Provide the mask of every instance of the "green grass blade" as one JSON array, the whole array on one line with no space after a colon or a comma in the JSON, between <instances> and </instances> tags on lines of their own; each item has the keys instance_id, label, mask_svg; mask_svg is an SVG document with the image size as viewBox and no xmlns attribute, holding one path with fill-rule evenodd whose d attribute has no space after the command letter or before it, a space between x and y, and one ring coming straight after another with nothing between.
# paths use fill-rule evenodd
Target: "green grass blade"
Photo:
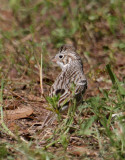
<instances>
[{"instance_id":1,"label":"green grass blade","mask_svg":"<svg viewBox=\"0 0 125 160\"><path fill-rule=\"evenodd\" d=\"M111 69L111 68L110 64L107 64L106 67L107 70L112 82L112 84L115 84L116 80L115 81L115 77Z\"/></svg>"}]
</instances>

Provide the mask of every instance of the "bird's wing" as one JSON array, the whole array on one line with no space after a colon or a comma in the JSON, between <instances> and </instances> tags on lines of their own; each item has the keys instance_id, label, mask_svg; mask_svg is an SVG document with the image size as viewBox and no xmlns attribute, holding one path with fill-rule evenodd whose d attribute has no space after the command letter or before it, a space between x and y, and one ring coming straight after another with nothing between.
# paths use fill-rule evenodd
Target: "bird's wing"
<instances>
[{"instance_id":1,"label":"bird's wing","mask_svg":"<svg viewBox=\"0 0 125 160\"><path fill-rule=\"evenodd\" d=\"M65 92L61 95L59 99L58 106L59 107L63 106L70 101L72 93L71 95L71 93L70 89L65 89Z\"/></svg>"},{"instance_id":2,"label":"bird's wing","mask_svg":"<svg viewBox=\"0 0 125 160\"><path fill-rule=\"evenodd\" d=\"M80 81L76 84L75 95L76 95L80 93L82 93L83 94L87 88L87 80L85 79Z\"/></svg>"},{"instance_id":3,"label":"bird's wing","mask_svg":"<svg viewBox=\"0 0 125 160\"><path fill-rule=\"evenodd\" d=\"M88 80L84 79L80 81L78 81L80 82L76 84L74 89L76 90L74 91L70 88L67 87L65 90L65 92L60 96L58 104L59 108L61 106L65 106L65 104L69 104L68 103L71 99L76 98L76 101L80 101L82 98L82 96L87 88L87 81Z\"/></svg>"}]
</instances>

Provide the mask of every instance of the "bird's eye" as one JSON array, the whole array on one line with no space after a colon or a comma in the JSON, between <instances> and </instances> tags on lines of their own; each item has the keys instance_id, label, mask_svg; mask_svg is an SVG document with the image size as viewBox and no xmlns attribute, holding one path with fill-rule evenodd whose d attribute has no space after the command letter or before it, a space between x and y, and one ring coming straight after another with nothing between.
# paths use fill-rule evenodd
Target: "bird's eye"
<instances>
[{"instance_id":1,"label":"bird's eye","mask_svg":"<svg viewBox=\"0 0 125 160\"><path fill-rule=\"evenodd\" d=\"M59 55L60 60L62 57L63 59L63 55Z\"/></svg>"}]
</instances>

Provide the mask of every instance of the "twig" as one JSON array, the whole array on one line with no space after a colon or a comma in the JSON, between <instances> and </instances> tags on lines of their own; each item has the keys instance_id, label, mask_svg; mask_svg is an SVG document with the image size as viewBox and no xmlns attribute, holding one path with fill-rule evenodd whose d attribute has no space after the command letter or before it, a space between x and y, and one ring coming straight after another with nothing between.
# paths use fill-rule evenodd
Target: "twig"
<instances>
[{"instance_id":1,"label":"twig","mask_svg":"<svg viewBox=\"0 0 125 160\"><path fill-rule=\"evenodd\" d=\"M39 64L40 77L40 81L41 93L43 96L43 82L42 77L43 79L42 74L42 53L41 55L41 67Z\"/></svg>"},{"instance_id":2,"label":"twig","mask_svg":"<svg viewBox=\"0 0 125 160\"><path fill-rule=\"evenodd\" d=\"M28 103L27 99L26 101L25 98L22 97L18 94L16 92L10 91L11 93L21 99L25 102Z\"/></svg>"},{"instance_id":3,"label":"twig","mask_svg":"<svg viewBox=\"0 0 125 160\"><path fill-rule=\"evenodd\" d=\"M35 52L33 52L35 59L37 63L37 65L39 69L40 83L41 93L44 98L46 97L44 97L43 88L43 82L42 69L42 62L43 58L42 57L42 52L41 55L41 66L39 63L34 53Z\"/></svg>"},{"instance_id":4,"label":"twig","mask_svg":"<svg viewBox=\"0 0 125 160\"><path fill-rule=\"evenodd\" d=\"M21 140L26 143L28 144L28 141L26 140L21 136L20 139Z\"/></svg>"}]
</instances>

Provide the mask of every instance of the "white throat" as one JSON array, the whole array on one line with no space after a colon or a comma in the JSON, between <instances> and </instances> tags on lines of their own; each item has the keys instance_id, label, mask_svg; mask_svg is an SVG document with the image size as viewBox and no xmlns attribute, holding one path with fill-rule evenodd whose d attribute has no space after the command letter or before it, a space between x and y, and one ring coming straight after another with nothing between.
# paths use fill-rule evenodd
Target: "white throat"
<instances>
[{"instance_id":1,"label":"white throat","mask_svg":"<svg viewBox=\"0 0 125 160\"><path fill-rule=\"evenodd\" d=\"M61 62L57 61L57 64L62 68L60 69L64 70L68 67L66 66L69 66L69 64L65 64L65 65Z\"/></svg>"}]
</instances>

